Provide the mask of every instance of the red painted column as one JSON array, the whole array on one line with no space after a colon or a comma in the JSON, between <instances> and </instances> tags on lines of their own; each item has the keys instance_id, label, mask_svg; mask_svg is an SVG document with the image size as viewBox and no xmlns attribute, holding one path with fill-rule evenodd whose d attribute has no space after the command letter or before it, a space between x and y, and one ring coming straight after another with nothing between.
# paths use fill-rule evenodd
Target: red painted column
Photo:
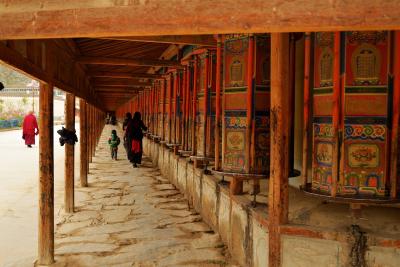
<instances>
[{"instance_id":1,"label":"red painted column","mask_svg":"<svg viewBox=\"0 0 400 267\"><path fill-rule=\"evenodd\" d=\"M307 184L307 174L308 152L309 127L310 107L310 70L311 50L311 46L310 33L305 33L305 37L304 68L304 98L303 133L303 147L302 170L302 184L304 188Z\"/></svg>"},{"instance_id":2,"label":"red painted column","mask_svg":"<svg viewBox=\"0 0 400 267\"><path fill-rule=\"evenodd\" d=\"M185 133L186 137L186 145L183 149L186 151L189 150L189 119L190 113L189 115L190 109L190 68L190 64L187 69L186 76L186 95L185 100L186 98L185 105L185 119L186 129Z\"/></svg>"},{"instance_id":3,"label":"red painted column","mask_svg":"<svg viewBox=\"0 0 400 267\"><path fill-rule=\"evenodd\" d=\"M207 51L207 54L205 60L205 67L206 65L205 72L206 72L204 84L204 97L203 108L204 112L203 125L203 137L204 135L202 147L203 145L203 151L205 158L207 155L207 148L206 143L208 139L207 136L208 130L207 132L209 125L208 126L209 114L209 108L208 110L209 104L209 90L210 70L210 55Z\"/></svg>"},{"instance_id":4,"label":"red painted column","mask_svg":"<svg viewBox=\"0 0 400 267\"><path fill-rule=\"evenodd\" d=\"M255 48L254 36L249 36L248 51L248 56L247 79L248 86L247 95L247 100L246 98L247 104L247 124L246 135L247 148L246 152L247 162L245 168L246 172L249 173L252 165L253 160L251 156L251 145L252 133L254 129L253 112L253 103L254 87L253 83L254 73L254 46Z\"/></svg>"},{"instance_id":5,"label":"red painted column","mask_svg":"<svg viewBox=\"0 0 400 267\"><path fill-rule=\"evenodd\" d=\"M393 113L392 122L391 145L391 158L390 163L391 165L390 185L391 189L390 194L391 198L395 199L397 197L398 177L397 163L398 161L398 149L399 145L398 140L399 130L400 108L399 109L400 101L400 31L395 31L394 36L394 59L393 72L394 76L393 95Z\"/></svg>"},{"instance_id":6,"label":"red painted column","mask_svg":"<svg viewBox=\"0 0 400 267\"><path fill-rule=\"evenodd\" d=\"M222 44L221 37L217 36L216 69L216 97L215 126L215 134L214 132L215 140L215 164L214 169L216 170L220 170L220 134L221 112L221 78L222 56Z\"/></svg>"},{"instance_id":7,"label":"red painted column","mask_svg":"<svg viewBox=\"0 0 400 267\"><path fill-rule=\"evenodd\" d=\"M338 174L339 162L339 137L340 103L340 94L341 96L340 87L340 32L334 32L334 61L333 68L334 66L333 77L333 112L332 116L333 122L332 124L333 128L333 136L334 144L333 148L332 171L332 188L331 195L335 198L337 191L337 184L339 173Z\"/></svg>"},{"instance_id":8,"label":"red painted column","mask_svg":"<svg viewBox=\"0 0 400 267\"><path fill-rule=\"evenodd\" d=\"M192 108L193 106L192 119L192 155L196 155L196 125L197 105L197 89L198 61L197 56L195 56L194 65L194 78L193 93Z\"/></svg>"},{"instance_id":9,"label":"red painted column","mask_svg":"<svg viewBox=\"0 0 400 267\"><path fill-rule=\"evenodd\" d=\"M174 102L173 107L173 137L172 139L174 144L178 143L177 142L176 128L177 126L176 121L177 123L177 97L178 83L177 72L174 72L173 79L173 98Z\"/></svg>"}]
</instances>

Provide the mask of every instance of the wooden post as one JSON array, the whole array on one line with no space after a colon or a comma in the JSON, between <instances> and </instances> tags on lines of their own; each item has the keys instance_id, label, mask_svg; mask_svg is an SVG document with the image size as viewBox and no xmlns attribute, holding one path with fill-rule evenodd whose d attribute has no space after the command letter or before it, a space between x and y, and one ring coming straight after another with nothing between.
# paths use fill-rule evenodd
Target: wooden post
<instances>
[{"instance_id":1,"label":"wooden post","mask_svg":"<svg viewBox=\"0 0 400 267\"><path fill-rule=\"evenodd\" d=\"M215 131L214 135L215 141L215 164L214 169L219 171L220 167L220 137L221 103L221 78L222 56L222 47L221 36L218 35L217 39L216 64L216 100L215 123Z\"/></svg>"},{"instance_id":2,"label":"wooden post","mask_svg":"<svg viewBox=\"0 0 400 267\"><path fill-rule=\"evenodd\" d=\"M87 159L88 161L87 140L87 105L85 100L81 99L79 103L80 107L80 178L81 186L83 187L87 187L88 185L87 179L88 169L88 164Z\"/></svg>"},{"instance_id":3,"label":"wooden post","mask_svg":"<svg viewBox=\"0 0 400 267\"><path fill-rule=\"evenodd\" d=\"M92 108L90 104L87 104L87 138L88 142L87 143L88 159L88 163L91 163L92 161L92 148L91 150L93 140L92 139L91 133L92 129L91 130L92 122L91 114L92 112Z\"/></svg>"},{"instance_id":4,"label":"wooden post","mask_svg":"<svg viewBox=\"0 0 400 267\"><path fill-rule=\"evenodd\" d=\"M165 141L165 112L166 114L165 107L165 94L166 96L165 87L165 80L164 78L161 82L161 102L162 100L161 109L161 140Z\"/></svg>"},{"instance_id":5,"label":"wooden post","mask_svg":"<svg viewBox=\"0 0 400 267\"><path fill-rule=\"evenodd\" d=\"M74 212L74 145L69 144L65 143L65 174L64 176L65 180L64 207L66 212L70 213ZM71 131L75 131L75 96L70 93L66 93L65 110L65 126L67 130Z\"/></svg>"},{"instance_id":6,"label":"wooden post","mask_svg":"<svg viewBox=\"0 0 400 267\"><path fill-rule=\"evenodd\" d=\"M176 144L178 143L177 138L177 126L178 128L177 122L178 118L177 113L178 102L177 104L178 83L178 72L177 69L174 73L173 78L173 98L174 102L173 109L173 143Z\"/></svg>"},{"instance_id":7,"label":"wooden post","mask_svg":"<svg viewBox=\"0 0 400 267\"><path fill-rule=\"evenodd\" d=\"M303 130L303 137L302 170L302 183L303 187L306 187L307 183L308 149L309 131L310 101L310 70L311 50L311 46L310 33L305 33L305 41L304 46L305 44L304 61L304 107Z\"/></svg>"},{"instance_id":8,"label":"wooden post","mask_svg":"<svg viewBox=\"0 0 400 267\"><path fill-rule=\"evenodd\" d=\"M197 56L195 56L194 65L194 75L193 84L194 82L193 89L193 98L192 111L193 109L192 116L192 155L196 155L196 134L197 106L197 77L198 65Z\"/></svg>"},{"instance_id":9,"label":"wooden post","mask_svg":"<svg viewBox=\"0 0 400 267\"><path fill-rule=\"evenodd\" d=\"M247 104L247 110L246 114L247 116L246 120L247 124L246 135L246 153L245 151L246 158L245 171L250 174L252 164L251 163L252 159L251 154L251 140L253 128L252 126L253 116L253 100L254 88L253 84L254 72L254 48L255 46L254 35L249 36L248 49L248 53L247 76L247 101L246 106Z\"/></svg>"},{"instance_id":10,"label":"wooden post","mask_svg":"<svg viewBox=\"0 0 400 267\"><path fill-rule=\"evenodd\" d=\"M185 150L186 144L186 133L185 135L186 129L186 91L187 85L186 87L187 73L187 66L185 66L183 71L182 82L181 91L182 105L182 109L181 123L182 127L181 132L182 132L181 137L181 149L184 150Z\"/></svg>"},{"instance_id":11,"label":"wooden post","mask_svg":"<svg viewBox=\"0 0 400 267\"><path fill-rule=\"evenodd\" d=\"M93 105L92 107L91 120L92 118L90 129L91 127L92 148L91 146L92 152L92 157L96 156L95 155L96 140L96 136L95 123L95 109Z\"/></svg>"},{"instance_id":12,"label":"wooden post","mask_svg":"<svg viewBox=\"0 0 400 267\"><path fill-rule=\"evenodd\" d=\"M289 165L289 140L290 128L288 115L289 113L289 96L290 92L289 69L289 33L271 33L271 67L271 97L271 159L270 164L269 199L269 267L281 267L281 242L279 230L280 225L288 222L288 187Z\"/></svg>"},{"instance_id":13,"label":"wooden post","mask_svg":"<svg viewBox=\"0 0 400 267\"><path fill-rule=\"evenodd\" d=\"M339 138L340 104L340 69L340 32L334 32L334 56L333 69L334 67L333 76L333 112L332 117L333 137L334 143L333 148L332 171L332 188L331 193L332 197L335 197L337 192L337 184L339 173Z\"/></svg>"},{"instance_id":14,"label":"wooden post","mask_svg":"<svg viewBox=\"0 0 400 267\"><path fill-rule=\"evenodd\" d=\"M168 126L167 133L168 131L168 143L172 143L172 104L172 83L171 78L172 80L172 74L169 74L169 78L167 81L167 89L168 107L168 114L167 118Z\"/></svg>"},{"instance_id":15,"label":"wooden post","mask_svg":"<svg viewBox=\"0 0 400 267\"><path fill-rule=\"evenodd\" d=\"M39 147L39 201L39 214L38 249L38 265L51 265L54 261L54 159L53 136L53 86L48 84L40 83L40 90L39 95L40 99L39 118L40 116L39 125L40 138Z\"/></svg>"},{"instance_id":16,"label":"wooden post","mask_svg":"<svg viewBox=\"0 0 400 267\"><path fill-rule=\"evenodd\" d=\"M397 169L399 140L398 139L399 132L398 127L399 127L400 109L399 104L400 106L400 31L396 31L394 34L394 59L393 72L394 76L393 105L392 129L391 142L391 155L390 162L391 166L390 185L390 197L394 200L397 196L398 171Z\"/></svg>"},{"instance_id":17,"label":"wooden post","mask_svg":"<svg viewBox=\"0 0 400 267\"><path fill-rule=\"evenodd\" d=\"M201 71L205 71L204 88L203 105L203 145L202 143L204 157L207 157L207 150L208 134L208 121L209 115L208 111L209 101L209 81L211 77L210 72L209 74L211 60L210 59L211 54L207 52L204 63L205 65L205 70L204 69Z\"/></svg>"},{"instance_id":18,"label":"wooden post","mask_svg":"<svg viewBox=\"0 0 400 267\"><path fill-rule=\"evenodd\" d=\"M190 141L189 134L190 133L189 126L189 121L190 113L189 115L190 109L190 77L191 67L190 63L187 69L186 76L186 96L185 116L186 132L185 130L186 140L186 145L184 149L184 150L188 151L189 149L189 139Z\"/></svg>"}]
</instances>

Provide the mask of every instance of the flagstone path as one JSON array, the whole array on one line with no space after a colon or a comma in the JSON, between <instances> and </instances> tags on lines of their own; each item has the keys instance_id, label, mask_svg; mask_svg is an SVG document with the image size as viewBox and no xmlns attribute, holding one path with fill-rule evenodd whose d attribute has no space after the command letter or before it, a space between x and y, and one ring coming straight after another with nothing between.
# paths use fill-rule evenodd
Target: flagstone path
<instances>
[{"instance_id":1,"label":"flagstone path","mask_svg":"<svg viewBox=\"0 0 400 267\"><path fill-rule=\"evenodd\" d=\"M56 260L55 266L147 266L236 266L231 263L226 248L221 241L219 235L213 232L202 220L199 214L189 208L186 200L180 193L166 178L162 177L159 170L153 167L149 159L144 157L142 166L136 169L132 167L126 159L124 148L120 144L118 161L111 161L107 140L112 127L106 126L100 141L94 161L90 166L89 187L83 188L76 185L76 212L72 214L58 214L57 218L55 246ZM122 134L119 130L119 135L122 140Z\"/></svg>"}]
</instances>

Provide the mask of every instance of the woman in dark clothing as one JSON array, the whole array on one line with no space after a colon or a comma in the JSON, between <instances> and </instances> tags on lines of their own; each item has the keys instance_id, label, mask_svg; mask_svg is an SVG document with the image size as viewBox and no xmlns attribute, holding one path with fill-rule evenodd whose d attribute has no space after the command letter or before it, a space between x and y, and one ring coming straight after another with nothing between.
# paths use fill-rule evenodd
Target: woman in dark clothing
<instances>
[{"instance_id":1,"label":"woman in dark clothing","mask_svg":"<svg viewBox=\"0 0 400 267\"><path fill-rule=\"evenodd\" d=\"M132 150L131 151L133 167L137 168L137 164L141 164L142 154L143 149L142 148L142 142L143 134L142 130L146 131L148 127L146 127L141 119L141 115L140 112L135 112L133 119L130 122L127 127L126 131L129 135L131 142L131 146Z\"/></svg>"},{"instance_id":2,"label":"woman in dark clothing","mask_svg":"<svg viewBox=\"0 0 400 267\"><path fill-rule=\"evenodd\" d=\"M125 119L123 123L123 129L125 132L123 140L124 140L124 145L126 152L128 160L130 160L132 163L131 149L132 143L131 145L131 140L129 134L127 134L127 131L126 131L129 124L132 119L132 116L130 112L129 112L127 113L126 114Z\"/></svg>"}]
</instances>

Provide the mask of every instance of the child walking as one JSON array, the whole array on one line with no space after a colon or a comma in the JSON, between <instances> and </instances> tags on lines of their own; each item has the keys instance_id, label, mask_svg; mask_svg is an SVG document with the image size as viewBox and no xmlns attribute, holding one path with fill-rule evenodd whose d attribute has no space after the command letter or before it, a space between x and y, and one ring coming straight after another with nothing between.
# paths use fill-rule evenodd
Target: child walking
<instances>
[{"instance_id":1,"label":"child walking","mask_svg":"<svg viewBox=\"0 0 400 267\"><path fill-rule=\"evenodd\" d=\"M117 135L117 134L116 130L112 130L111 133L111 135L108 141L108 142L110 146L111 154L111 158L117 160L118 145L120 144L120 139Z\"/></svg>"}]
</instances>

